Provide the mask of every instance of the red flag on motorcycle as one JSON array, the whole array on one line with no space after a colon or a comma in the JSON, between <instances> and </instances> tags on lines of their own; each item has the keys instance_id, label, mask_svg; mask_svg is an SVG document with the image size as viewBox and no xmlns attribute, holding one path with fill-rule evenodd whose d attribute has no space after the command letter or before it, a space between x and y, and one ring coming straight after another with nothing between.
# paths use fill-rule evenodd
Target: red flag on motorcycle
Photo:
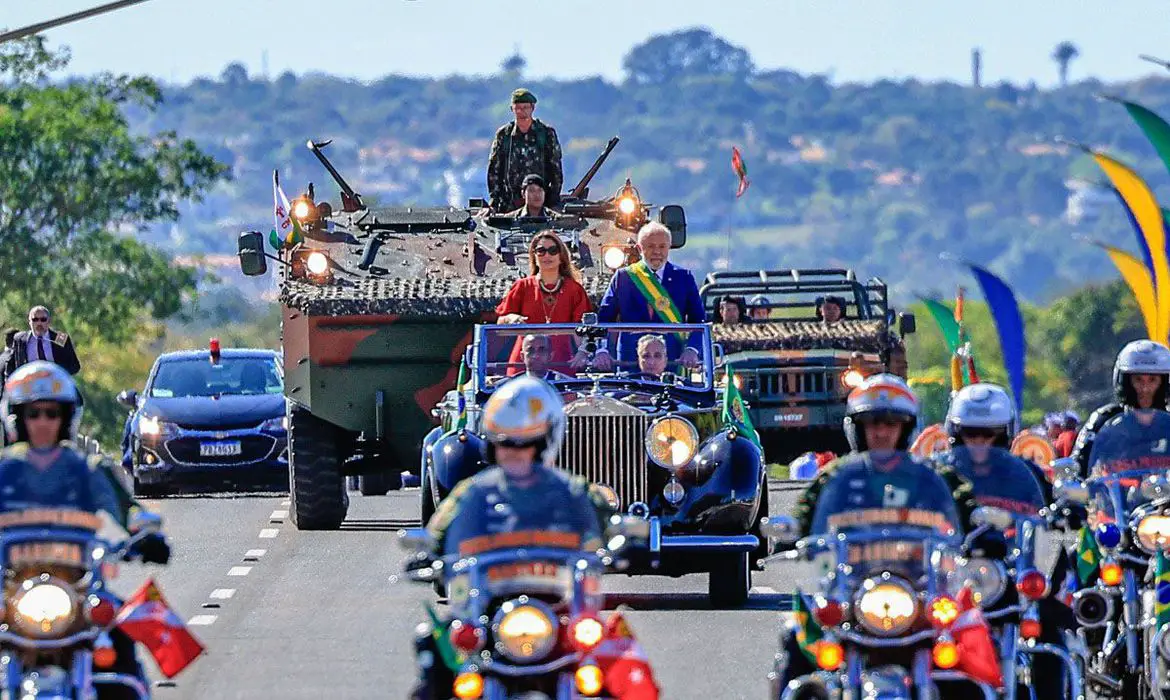
<instances>
[{"instance_id":1,"label":"red flag on motorcycle","mask_svg":"<svg viewBox=\"0 0 1170 700\"><path fill-rule=\"evenodd\" d=\"M155 659L161 672L168 678L172 678L182 671L204 651L204 647L188 630L183 622L169 606L152 577L125 603L113 623L132 639L145 645Z\"/></svg>"},{"instance_id":2,"label":"red flag on motorcycle","mask_svg":"<svg viewBox=\"0 0 1170 700\"><path fill-rule=\"evenodd\" d=\"M750 182L747 178L747 171L741 155L739 149L733 146L732 161L733 170L739 179L736 195L737 199L742 196L750 184Z\"/></svg>"},{"instance_id":3,"label":"red flag on motorcycle","mask_svg":"<svg viewBox=\"0 0 1170 700\"><path fill-rule=\"evenodd\" d=\"M988 684L998 689L1003 687L1003 677L998 654L991 635L990 627L974 599L973 592L970 586L965 586L957 597L960 614L952 624L951 632L960 651L958 664L955 669L974 679Z\"/></svg>"},{"instance_id":4,"label":"red flag on motorcycle","mask_svg":"<svg viewBox=\"0 0 1170 700\"><path fill-rule=\"evenodd\" d=\"M614 613L607 621L603 640L594 651L593 656L603 674L605 689L618 700L658 700L659 693L648 658L620 613Z\"/></svg>"}]
</instances>

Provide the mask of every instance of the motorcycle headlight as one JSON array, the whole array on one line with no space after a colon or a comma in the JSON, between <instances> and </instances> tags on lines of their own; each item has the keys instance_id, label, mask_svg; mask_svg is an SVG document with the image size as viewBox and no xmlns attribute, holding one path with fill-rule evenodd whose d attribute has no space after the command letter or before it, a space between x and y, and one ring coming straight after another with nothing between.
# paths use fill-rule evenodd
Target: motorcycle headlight
<instances>
[{"instance_id":1,"label":"motorcycle headlight","mask_svg":"<svg viewBox=\"0 0 1170 700\"><path fill-rule=\"evenodd\" d=\"M951 597L957 597L965 585L970 584L976 603L985 606L995 603L1006 590L1007 580L1006 573L1001 563L994 560L982 558L971 558L948 575L947 591Z\"/></svg>"},{"instance_id":2,"label":"motorcycle headlight","mask_svg":"<svg viewBox=\"0 0 1170 700\"><path fill-rule=\"evenodd\" d=\"M677 416L666 416L653 421L647 430L645 438L646 451L650 459L659 466L673 470L689 464L696 453L699 443L698 431L692 423L685 419Z\"/></svg>"},{"instance_id":3,"label":"motorcycle headlight","mask_svg":"<svg viewBox=\"0 0 1170 700\"><path fill-rule=\"evenodd\" d=\"M77 597L63 584L47 577L25 580L12 598L9 604L13 624L22 633L32 637L45 638L59 636L67 630L75 619L77 614Z\"/></svg>"},{"instance_id":4,"label":"motorcycle headlight","mask_svg":"<svg viewBox=\"0 0 1170 700\"><path fill-rule=\"evenodd\" d=\"M556 644L558 627L555 615L541 604L523 597L519 600L502 604L492 628L497 650L515 662L537 661L545 657Z\"/></svg>"},{"instance_id":5,"label":"motorcycle headlight","mask_svg":"<svg viewBox=\"0 0 1170 700\"><path fill-rule=\"evenodd\" d=\"M1138 522L1135 530L1140 547L1148 553L1152 554L1158 551L1170 549L1170 516L1164 515L1147 515Z\"/></svg>"},{"instance_id":6,"label":"motorcycle headlight","mask_svg":"<svg viewBox=\"0 0 1170 700\"><path fill-rule=\"evenodd\" d=\"M864 628L874 634L884 636L895 636L903 633L910 629L917 614L917 602L913 591L908 584L895 580L885 580L873 578L864 581L855 602L855 608L859 620Z\"/></svg>"}]
</instances>

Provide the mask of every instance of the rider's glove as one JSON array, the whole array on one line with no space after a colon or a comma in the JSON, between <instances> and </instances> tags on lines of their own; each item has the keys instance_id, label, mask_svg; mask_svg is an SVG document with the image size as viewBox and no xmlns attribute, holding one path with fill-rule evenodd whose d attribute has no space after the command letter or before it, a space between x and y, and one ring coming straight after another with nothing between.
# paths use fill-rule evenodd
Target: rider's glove
<instances>
[{"instance_id":1,"label":"rider's glove","mask_svg":"<svg viewBox=\"0 0 1170 700\"><path fill-rule=\"evenodd\" d=\"M428 552L418 552L407 559L404 568L408 572L413 572L432 567L434 563L433 556Z\"/></svg>"},{"instance_id":2,"label":"rider's glove","mask_svg":"<svg viewBox=\"0 0 1170 700\"><path fill-rule=\"evenodd\" d=\"M168 564L171 552L169 545L163 535L156 533L152 533L145 536L132 547L127 558L139 557L144 563Z\"/></svg>"}]
</instances>

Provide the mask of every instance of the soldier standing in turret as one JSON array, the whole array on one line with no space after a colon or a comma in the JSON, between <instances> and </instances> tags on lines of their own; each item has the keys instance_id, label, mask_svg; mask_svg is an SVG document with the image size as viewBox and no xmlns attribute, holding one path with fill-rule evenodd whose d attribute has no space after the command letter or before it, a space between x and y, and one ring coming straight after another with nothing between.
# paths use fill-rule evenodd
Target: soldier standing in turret
<instances>
[{"instance_id":1,"label":"soldier standing in turret","mask_svg":"<svg viewBox=\"0 0 1170 700\"><path fill-rule=\"evenodd\" d=\"M524 206L524 200L520 197L523 179L530 174L540 174L547 184L546 206L553 207L558 204L563 183L562 154L556 132L552 127L532 117L537 100L529 90L521 88L512 92L511 107L515 119L497 129L491 149L487 171L487 183L493 211L504 212Z\"/></svg>"}]
</instances>

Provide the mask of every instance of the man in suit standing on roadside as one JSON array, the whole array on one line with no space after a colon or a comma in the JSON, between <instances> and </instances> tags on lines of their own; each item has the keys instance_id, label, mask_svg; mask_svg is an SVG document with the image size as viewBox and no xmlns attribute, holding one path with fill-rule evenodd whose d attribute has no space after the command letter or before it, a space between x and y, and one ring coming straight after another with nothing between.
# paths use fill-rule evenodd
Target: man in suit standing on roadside
<instances>
[{"instance_id":1,"label":"man in suit standing on roadside","mask_svg":"<svg viewBox=\"0 0 1170 700\"><path fill-rule=\"evenodd\" d=\"M80 370L80 364L70 337L64 332L50 328L50 314L45 306L35 306L28 312L30 330L17 333L13 339L12 352L8 362L7 373L11 374L16 368L33 361L44 360L56 363L72 375L76 375Z\"/></svg>"}]
</instances>

